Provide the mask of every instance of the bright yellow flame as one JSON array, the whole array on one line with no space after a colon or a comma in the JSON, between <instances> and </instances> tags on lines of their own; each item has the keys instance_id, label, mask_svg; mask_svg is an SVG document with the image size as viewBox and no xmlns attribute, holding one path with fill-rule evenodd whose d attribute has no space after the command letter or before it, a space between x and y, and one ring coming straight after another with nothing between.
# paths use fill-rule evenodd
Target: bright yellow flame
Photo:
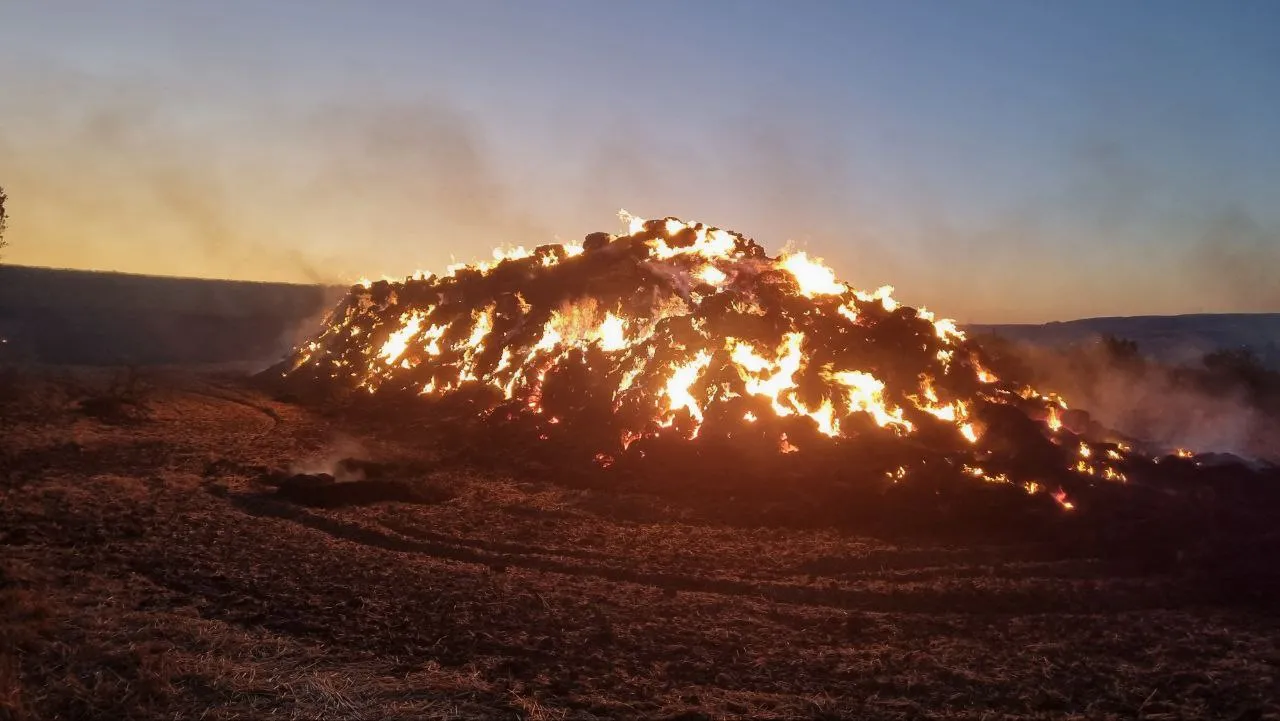
<instances>
[{"instance_id":1,"label":"bright yellow flame","mask_svg":"<svg viewBox=\"0 0 1280 721\"><path fill-rule=\"evenodd\" d=\"M635 234L640 232L643 228L645 221L644 219L633 215L624 209L621 209L618 214L621 221L627 224L627 230L628 234Z\"/></svg>"},{"instance_id":2,"label":"bright yellow flame","mask_svg":"<svg viewBox=\"0 0 1280 721\"><path fill-rule=\"evenodd\" d=\"M597 332L602 350L613 352L624 349L628 346L626 336L625 322L619 317L609 311Z\"/></svg>"},{"instance_id":3,"label":"bright yellow flame","mask_svg":"<svg viewBox=\"0 0 1280 721\"><path fill-rule=\"evenodd\" d=\"M818 430L822 433L829 436L836 436L838 433L838 428L834 416L834 407L832 403L829 399L824 399L818 410L807 414L811 418L818 424Z\"/></svg>"},{"instance_id":4,"label":"bright yellow flame","mask_svg":"<svg viewBox=\"0 0 1280 721\"><path fill-rule=\"evenodd\" d=\"M407 313L401 316L402 327L391 334L380 350L379 354L384 360L387 365L393 365L404 353L411 338L418 333L425 319L425 314L416 311Z\"/></svg>"},{"instance_id":5,"label":"bright yellow flame","mask_svg":"<svg viewBox=\"0 0 1280 721\"><path fill-rule=\"evenodd\" d=\"M781 267L789 272L795 279L802 295L810 297L817 295L838 295L843 293L847 290L846 286L838 281L833 270L823 264L821 259L809 259L805 252L797 252L782 259L780 263Z\"/></svg>"},{"instance_id":6,"label":"bright yellow flame","mask_svg":"<svg viewBox=\"0 0 1280 721\"><path fill-rule=\"evenodd\" d=\"M667 219L663 225L667 235L674 235L686 229L694 229L694 242L690 245L677 247L669 246L664 238L658 238L647 241L653 256L663 260L683 255L696 255L711 259L729 257L737 244L733 234L717 228L708 228L699 224L692 224L673 219ZM628 224L630 234L634 234L642 231L646 220L631 215L624 210L619 213L620 218Z\"/></svg>"},{"instance_id":7,"label":"bright yellow flame","mask_svg":"<svg viewBox=\"0 0 1280 721\"><path fill-rule=\"evenodd\" d=\"M468 340L468 345L474 348L480 348L484 339L488 334L492 328L492 315L493 309L491 307L477 315L472 333Z\"/></svg>"},{"instance_id":8,"label":"bright yellow flame","mask_svg":"<svg viewBox=\"0 0 1280 721\"><path fill-rule=\"evenodd\" d=\"M530 257L534 254L522 246L519 246L506 250L498 248L493 249L492 254L495 264L507 260L516 260Z\"/></svg>"},{"instance_id":9,"label":"bright yellow flame","mask_svg":"<svg viewBox=\"0 0 1280 721\"><path fill-rule=\"evenodd\" d=\"M698 274L698 278L703 281L711 285L718 286L725 282L728 277L724 272L711 265L706 265Z\"/></svg>"},{"instance_id":10,"label":"bright yellow flame","mask_svg":"<svg viewBox=\"0 0 1280 721\"><path fill-rule=\"evenodd\" d=\"M898 302L891 297L895 287L889 285L885 285L870 293L859 291L854 292L855 296L860 300L866 302L879 301L885 310L891 312L897 309L899 306Z\"/></svg>"},{"instance_id":11,"label":"bright yellow flame","mask_svg":"<svg viewBox=\"0 0 1280 721\"><path fill-rule=\"evenodd\" d=\"M781 416L790 416L796 411L781 402L783 392L795 387L794 374L799 369L803 359L801 348L804 336L800 333L789 333L784 338L783 344L778 350L778 358L772 362L757 354L749 344L730 338L727 342L731 350L731 359L739 368L747 393L764 397L770 400L775 412ZM757 377L772 370L772 374L765 378Z\"/></svg>"},{"instance_id":12,"label":"bright yellow flame","mask_svg":"<svg viewBox=\"0 0 1280 721\"><path fill-rule=\"evenodd\" d=\"M921 393L930 404L938 404L939 398L933 384L933 379L926 375L921 375Z\"/></svg>"},{"instance_id":13,"label":"bright yellow flame","mask_svg":"<svg viewBox=\"0 0 1280 721\"><path fill-rule=\"evenodd\" d=\"M1126 476L1122 473L1110 467L1106 467L1103 472L1103 478L1108 480L1122 482L1126 482L1127 480Z\"/></svg>"},{"instance_id":14,"label":"bright yellow flame","mask_svg":"<svg viewBox=\"0 0 1280 721\"><path fill-rule=\"evenodd\" d=\"M1051 406L1048 412L1047 425L1051 431L1056 432L1060 430L1063 426L1058 414L1057 407Z\"/></svg>"},{"instance_id":15,"label":"bright yellow flame","mask_svg":"<svg viewBox=\"0 0 1280 721\"><path fill-rule=\"evenodd\" d=\"M552 324L549 323L544 329L544 333L538 343L534 346L534 350L539 351L548 351L552 350L561 343L562 337Z\"/></svg>"},{"instance_id":16,"label":"bright yellow flame","mask_svg":"<svg viewBox=\"0 0 1280 721\"><path fill-rule=\"evenodd\" d=\"M983 367L975 356L971 360L973 366L977 377L980 382L986 384L991 384L997 382L998 378L992 373Z\"/></svg>"},{"instance_id":17,"label":"bright yellow flame","mask_svg":"<svg viewBox=\"0 0 1280 721\"><path fill-rule=\"evenodd\" d=\"M956 322L951 319L942 319L933 321L934 328L936 333L939 338L945 341L963 341L966 337L964 333L958 329Z\"/></svg>"},{"instance_id":18,"label":"bright yellow flame","mask_svg":"<svg viewBox=\"0 0 1280 721\"><path fill-rule=\"evenodd\" d=\"M491 306L473 316L475 324L464 348L464 356L459 375L459 381L478 381L482 379L477 375L475 366L478 356L484 351L484 340L492 329L492 315L495 308Z\"/></svg>"},{"instance_id":19,"label":"bright yellow flame","mask_svg":"<svg viewBox=\"0 0 1280 721\"><path fill-rule=\"evenodd\" d=\"M913 430L913 425L904 419L902 410L891 408L885 404L883 396L884 383L868 373L857 371L842 371L831 375L831 380L845 387L848 395L848 403L851 409L864 411L870 414L881 427L892 426L905 431Z\"/></svg>"},{"instance_id":20,"label":"bright yellow flame","mask_svg":"<svg viewBox=\"0 0 1280 721\"><path fill-rule=\"evenodd\" d=\"M423 339L428 342L423 346L427 353L432 356L440 355L442 351L439 346L439 341L447 330L449 326L443 325L433 325L423 333Z\"/></svg>"},{"instance_id":21,"label":"bright yellow flame","mask_svg":"<svg viewBox=\"0 0 1280 721\"><path fill-rule=\"evenodd\" d=\"M696 421L701 422L703 415L700 405L690 392L690 388L710 362L713 356L705 351L700 351L693 360L681 365L673 366L673 372L666 383L665 391L668 401L668 413L672 414L683 407Z\"/></svg>"}]
</instances>

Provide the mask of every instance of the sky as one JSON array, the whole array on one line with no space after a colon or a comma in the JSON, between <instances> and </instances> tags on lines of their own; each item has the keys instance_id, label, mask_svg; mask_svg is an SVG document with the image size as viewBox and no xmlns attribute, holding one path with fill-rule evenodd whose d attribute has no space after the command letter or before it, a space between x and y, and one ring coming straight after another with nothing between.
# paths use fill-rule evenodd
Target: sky
<instances>
[{"instance_id":1,"label":"sky","mask_svg":"<svg viewBox=\"0 0 1280 721\"><path fill-rule=\"evenodd\" d=\"M620 232L619 209L644 217L677 216L743 232L772 250L805 249L858 288L894 284L898 300L968 322L1034 322L1106 315L1280 311L1280 4L1269 0L1128 2L939 0L826 2L509 0L254 1L12 0L0 4L0 183L10 194L7 263L203 277L341 283L488 257L491 247L575 239L596 230Z\"/></svg>"}]
</instances>

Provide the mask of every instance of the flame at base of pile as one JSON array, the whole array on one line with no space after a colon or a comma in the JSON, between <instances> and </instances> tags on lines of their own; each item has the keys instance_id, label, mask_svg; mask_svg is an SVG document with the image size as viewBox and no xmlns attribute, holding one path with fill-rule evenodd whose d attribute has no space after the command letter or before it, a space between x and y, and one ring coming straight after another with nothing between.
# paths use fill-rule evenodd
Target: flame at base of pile
<instances>
[{"instance_id":1,"label":"flame at base of pile","mask_svg":"<svg viewBox=\"0 0 1280 721\"><path fill-rule=\"evenodd\" d=\"M401 282L362 282L332 311L320 336L295 352L288 374L344 383L372 394L473 395L486 417L562 446L599 469L621 469L642 461L767 464L826 457L859 477L896 485L923 473L1000 485L1053 500L1062 510L1075 508L1067 489L1074 484L1125 483L1133 458L1128 447L1098 436L1087 439L1063 426L1068 407L1060 398L1002 382L983 365L981 351L950 321L895 302L888 287L869 293L849 288L825 265L799 252L771 258L756 242L734 232L671 218L647 221L625 215L630 231L624 235L592 234L582 243L497 252L492 263L453 267L443 276L416 274Z\"/></svg>"}]
</instances>

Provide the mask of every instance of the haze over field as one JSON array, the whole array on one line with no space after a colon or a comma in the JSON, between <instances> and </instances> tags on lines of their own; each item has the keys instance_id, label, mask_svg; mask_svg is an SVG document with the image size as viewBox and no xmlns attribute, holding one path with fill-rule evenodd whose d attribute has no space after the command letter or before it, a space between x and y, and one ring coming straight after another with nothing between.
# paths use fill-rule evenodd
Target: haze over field
<instances>
[{"instance_id":1,"label":"haze over field","mask_svg":"<svg viewBox=\"0 0 1280 721\"><path fill-rule=\"evenodd\" d=\"M1023 322L1087 316L1280 310L1280 212L1272 201L1280 160L1280 50L1273 33L1280 11L1273 3L1050 4L971 3L545 3L492 5L463 2L357 4L228 2L194 6L124 1L16 5L0 16L0 182L12 195L9 262L216 278L340 282L485 257L497 243L535 244L620 227L613 214L621 206L643 216L677 215L738 229L774 250L794 240L862 288L894 283L900 298L970 322Z\"/></svg>"},{"instance_id":2,"label":"haze over field","mask_svg":"<svg viewBox=\"0 0 1280 721\"><path fill-rule=\"evenodd\" d=\"M10 216L0 266L0 719L487 718L570 719L1280 719L1280 203L1280 4L1274 0L1115 2L1096 0L488 0L68 0L0 3L0 204Z\"/></svg>"}]
</instances>

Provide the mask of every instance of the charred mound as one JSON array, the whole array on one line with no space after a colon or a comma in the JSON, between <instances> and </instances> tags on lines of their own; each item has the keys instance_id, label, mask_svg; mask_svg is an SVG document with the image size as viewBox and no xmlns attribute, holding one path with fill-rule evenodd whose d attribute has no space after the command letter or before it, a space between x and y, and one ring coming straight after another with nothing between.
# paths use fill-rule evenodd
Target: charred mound
<instances>
[{"instance_id":1,"label":"charred mound","mask_svg":"<svg viewBox=\"0 0 1280 721\"><path fill-rule=\"evenodd\" d=\"M953 516L990 523L1020 522L1032 527L1069 514L1137 521L1156 507L1196 514L1194 498L1229 496L1275 470L1233 465L1204 468L1188 451L1168 454L1102 428L1057 396L1003 381L988 370L983 351L950 321L895 302L888 287L865 293L840 282L829 268L799 252L772 257L756 242L738 233L673 218L646 220L625 216L630 229L624 235L592 234L581 243L497 252L492 262L450 268L444 275L416 274L401 281L361 282L332 310L321 332L272 373L294 389L338 391L385 410L413 406L421 413L451 420L438 428L467 460L577 483L709 497L761 506L786 499L786 512L825 522L836 518L871 523L889 511L932 523Z\"/></svg>"}]
</instances>

